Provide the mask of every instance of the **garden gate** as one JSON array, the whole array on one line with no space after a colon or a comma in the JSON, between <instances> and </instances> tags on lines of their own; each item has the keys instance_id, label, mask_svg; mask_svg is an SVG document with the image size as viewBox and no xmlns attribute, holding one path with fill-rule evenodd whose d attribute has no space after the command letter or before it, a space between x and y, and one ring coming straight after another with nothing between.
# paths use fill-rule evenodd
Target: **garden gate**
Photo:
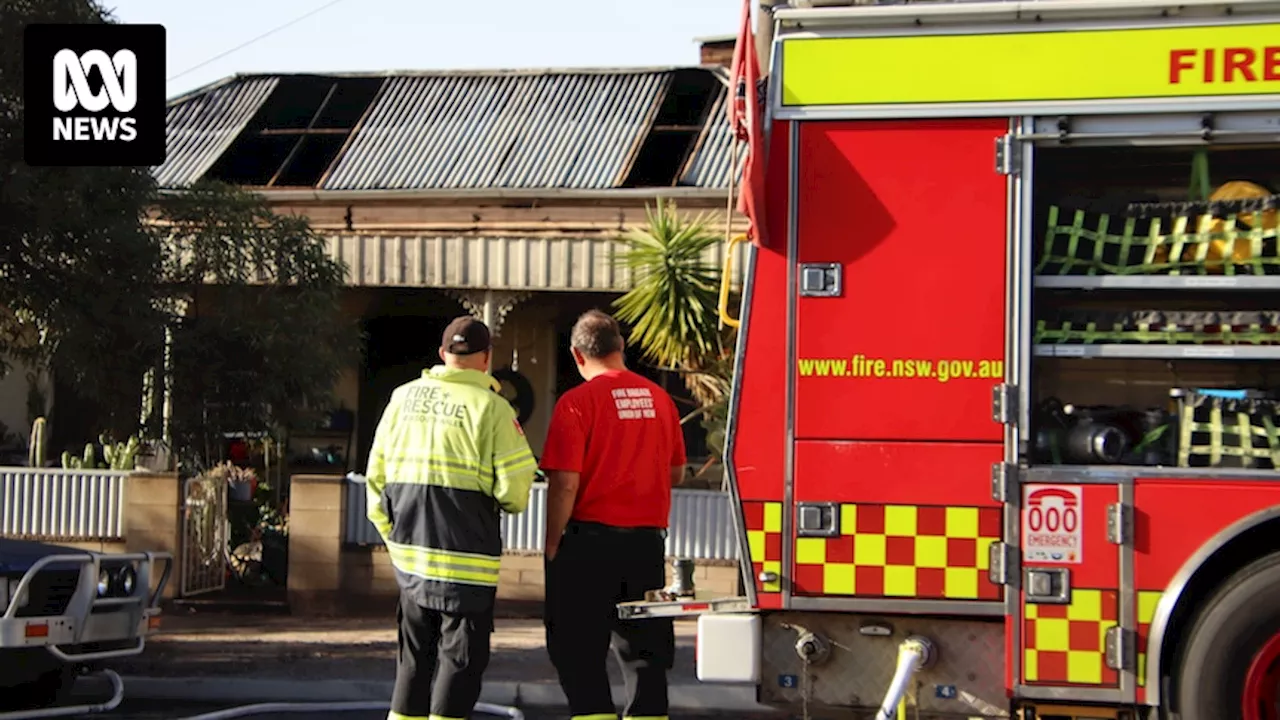
<instances>
[{"instance_id":1,"label":"garden gate","mask_svg":"<svg viewBox=\"0 0 1280 720\"><path fill-rule=\"evenodd\" d=\"M228 523L227 512L227 483L221 478L195 477L186 480L183 487L183 518L181 596L185 597L222 590L225 586L227 570Z\"/></svg>"}]
</instances>

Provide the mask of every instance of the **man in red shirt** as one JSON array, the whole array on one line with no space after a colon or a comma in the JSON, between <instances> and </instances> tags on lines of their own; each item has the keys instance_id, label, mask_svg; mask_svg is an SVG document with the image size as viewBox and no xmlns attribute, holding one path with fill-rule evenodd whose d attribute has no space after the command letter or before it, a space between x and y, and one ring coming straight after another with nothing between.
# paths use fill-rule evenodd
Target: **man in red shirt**
<instances>
[{"instance_id":1,"label":"man in red shirt","mask_svg":"<svg viewBox=\"0 0 1280 720\"><path fill-rule=\"evenodd\" d=\"M579 317L571 336L571 353L585 382L561 396L555 407L540 465L548 478L545 620L548 650L575 720L604 720L616 718L606 666L611 638L626 680L627 696L623 718L665 719L668 713L667 672L673 665L674 635L671 620L619 621L616 604L643 599L646 591L663 588L665 580L665 541L673 486L684 478L686 455L678 413L671 397L656 384L625 368L621 331L615 319L595 309Z\"/></svg>"}]
</instances>

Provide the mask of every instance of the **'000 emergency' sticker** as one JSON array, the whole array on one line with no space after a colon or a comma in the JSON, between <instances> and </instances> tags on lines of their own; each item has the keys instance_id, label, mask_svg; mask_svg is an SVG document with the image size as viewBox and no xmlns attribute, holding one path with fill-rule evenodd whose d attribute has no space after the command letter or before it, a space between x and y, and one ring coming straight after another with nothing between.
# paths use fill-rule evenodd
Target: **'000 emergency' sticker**
<instances>
[{"instance_id":1,"label":"'000 emergency' sticker","mask_svg":"<svg viewBox=\"0 0 1280 720\"><path fill-rule=\"evenodd\" d=\"M1039 562L1077 564L1082 562L1083 536L1083 493L1080 485L1027 485L1024 489L1022 513L1022 542L1024 562Z\"/></svg>"}]
</instances>

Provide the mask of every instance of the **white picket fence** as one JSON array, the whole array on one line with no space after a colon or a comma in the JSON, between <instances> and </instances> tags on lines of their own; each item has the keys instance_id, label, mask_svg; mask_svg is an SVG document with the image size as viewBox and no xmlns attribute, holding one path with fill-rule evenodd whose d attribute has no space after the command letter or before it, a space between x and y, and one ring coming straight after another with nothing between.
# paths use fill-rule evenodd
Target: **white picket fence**
<instances>
[{"instance_id":1,"label":"white picket fence","mask_svg":"<svg viewBox=\"0 0 1280 720\"><path fill-rule=\"evenodd\" d=\"M129 471L9 467L0 467L0 536L58 541L121 540L124 535L124 497Z\"/></svg>"},{"instance_id":2,"label":"white picket fence","mask_svg":"<svg viewBox=\"0 0 1280 720\"><path fill-rule=\"evenodd\" d=\"M726 492L704 490L676 489L672 493L672 504L667 542L667 555L695 559L734 560L738 558L736 534L731 496ZM504 513L500 521L505 551L541 552L544 546L546 515L546 484L535 484L532 488L529 505L525 512L513 515ZM358 480L347 480L344 525L344 540L348 545L363 546L381 545L382 540L366 516L366 485Z\"/></svg>"}]
</instances>

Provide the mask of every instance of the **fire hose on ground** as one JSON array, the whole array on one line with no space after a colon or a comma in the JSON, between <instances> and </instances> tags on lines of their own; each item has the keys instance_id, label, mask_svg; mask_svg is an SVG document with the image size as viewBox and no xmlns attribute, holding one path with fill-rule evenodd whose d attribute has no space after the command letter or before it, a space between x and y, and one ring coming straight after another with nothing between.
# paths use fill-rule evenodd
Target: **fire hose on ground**
<instances>
[{"instance_id":1,"label":"fire hose on ground","mask_svg":"<svg viewBox=\"0 0 1280 720\"><path fill-rule=\"evenodd\" d=\"M918 636L912 636L903 641L899 647L898 660L895 672L880 708L875 716L875 720L891 720L896 717L900 720L906 720L906 692L910 681L916 672L931 663L934 655L933 645L928 639Z\"/></svg>"},{"instance_id":2,"label":"fire hose on ground","mask_svg":"<svg viewBox=\"0 0 1280 720\"><path fill-rule=\"evenodd\" d=\"M269 703L241 706L185 718L181 720L224 720L247 717L269 713L361 712L385 712L390 710L389 702L361 701L363 702L289 702ZM477 702L473 712L494 716L510 718L512 720L524 720L524 714L518 708Z\"/></svg>"},{"instance_id":3,"label":"fire hose on ground","mask_svg":"<svg viewBox=\"0 0 1280 720\"><path fill-rule=\"evenodd\" d=\"M390 708L389 702L362 701L358 702L283 702L246 705L189 717L181 720L224 720L247 717L269 713L360 712L387 712ZM66 707L57 707L0 713L0 720L36 720L47 718L87 715L112 712L122 703L124 696L124 682L118 674L110 670L102 670L97 673L109 681L112 687L112 697L107 702ZM477 702L473 712L516 720L524 720L524 712L514 707Z\"/></svg>"}]
</instances>

